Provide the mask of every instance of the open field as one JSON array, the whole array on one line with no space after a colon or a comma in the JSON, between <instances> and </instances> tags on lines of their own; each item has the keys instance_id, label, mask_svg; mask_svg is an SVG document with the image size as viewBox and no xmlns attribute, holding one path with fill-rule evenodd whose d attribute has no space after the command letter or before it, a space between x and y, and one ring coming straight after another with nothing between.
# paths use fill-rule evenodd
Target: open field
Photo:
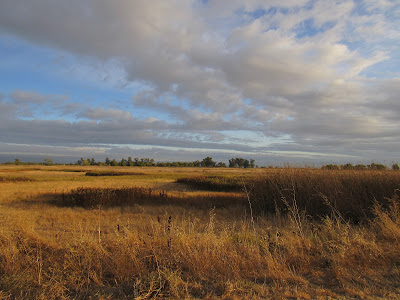
<instances>
[{"instance_id":1,"label":"open field","mask_svg":"<svg viewBox=\"0 0 400 300\"><path fill-rule=\"evenodd\" d=\"M8 166L0 166L0 299L147 299L151 298L194 299L396 299L400 299L400 171L283 169L173 168L141 167L53 166Z\"/></svg>"}]
</instances>

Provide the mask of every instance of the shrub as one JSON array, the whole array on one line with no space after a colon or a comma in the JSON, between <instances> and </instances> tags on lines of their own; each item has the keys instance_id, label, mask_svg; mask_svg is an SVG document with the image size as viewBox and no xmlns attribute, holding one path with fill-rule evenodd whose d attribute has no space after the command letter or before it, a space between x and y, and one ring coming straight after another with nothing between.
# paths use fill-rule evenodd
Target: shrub
<instances>
[{"instance_id":1,"label":"shrub","mask_svg":"<svg viewBox=\"0 0 400 300\"><path fill-rule=\"evenodd\" d=\"M321 170L322 169L331 170L338 170L341 168L337 165L331 164L326 165L322 166Z\"/></svg>"}]
</instances>

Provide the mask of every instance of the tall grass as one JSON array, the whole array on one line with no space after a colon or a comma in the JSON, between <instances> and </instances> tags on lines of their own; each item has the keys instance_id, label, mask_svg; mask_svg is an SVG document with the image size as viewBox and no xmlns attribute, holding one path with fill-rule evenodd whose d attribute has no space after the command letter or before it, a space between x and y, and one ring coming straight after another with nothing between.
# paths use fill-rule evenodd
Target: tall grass
<instances>
[{"instance_id":1,"label":"tall grass","mask_svg":"<svg viewBox=\"0 0 400 300\"><path fill-rule=\"evenodd\" d=\"M252 183L254 187L251 192L251 196L255 210L259 213L275 213L279 211L286 211L295 204L300 211L304 211L307 215L317 218L338 213L346 219L355 222L366 220L372 217L375 202L387 208L388 203L387 199L393 196L396 189L400 189L400 172L384 171L339 171L296 169L284 169L276 172L261 176Z\"/></svg>"},{"instance_id":2,"label":"tall grass","mask_svg":"<svg viewBox=\"0 0 400 300\"><path fill-rule=\"evenodd\" d=\"M241 190L246 192L255 214L274 214L278 212L289 212L292 208L303 212L312 218L320 218L328 215L339 214L344 218L353 222L368 220L372 215L372 210L376 202L387 208L388 203L387 199L393 196L396 189L400 189L400 172L371 170L372 171L341 170L289 169L287 168L270 171L250 177L201 176L181 178L176 181L193 187L212 191Z\"/></svg>"},{"instance_id":3,"label":"tall grass","mask_svg":"<svg viewBox=\"0 0 400 300\"><path fill-rule=\"evenodd\" d=\"M154 205L178 205L188 207L194 207L206 209L215 207L219 208L223 207L227 208L233 206L242 206L246 203L243 196L231 193L225 194L212 194L195 196L185 195L181 193L174 193L163 190L154 190L150 188L138 187L108 188L83 188L83 187L71 191L62 193L61 196L53 195L47 195L47 198L53 199L54 203L58 205L71 207L75 206L87 208L123 206L143 205L141 204Z\"/></svg>"},{"instance_id":4,"label":"tall grass","mask_svg":"<svg viewBox=\"0 0 400 300\"><path fill-rule=\"evenodd\" d=\"M206 176L202 175L204 176L185 177L177 179L176 182L179 183L186 184L198 189L214 191L236 191L241 189L242 187L240 183L237 178L232 178L224 176Z\"/></svg>"},{"instance_id":5,"label":"tall grass","mask_svg":"<svg viewBox=\"0 0 400 300\"><path fill-rule=\"evenodd\" d=\"M328 217L321 224L304 224L304 232L302 236L293 230L293 224L289 222L282 226L263 226L259 222L255 232L247 222L216 227L218 223L215 217L218 212L210 211L210 217L205 226L198 226L189 219L176 220L175 216L160 218L145 218L137 228L114 229L107 239L98 240L95 233L78 238L80 234L60 243L42 236L40 232L29 230L14 222L12 230L3 230L0 234L0 288L6 296L19 299L36 298L56 299L65 298L85 299L90 298L114 299L145 298L234 298L296 298L311 299L315 298L354 299L397 299L400 294L400 249L399 240L400 224L398 199L394 199L388 210L375 206L373 222L367 225L356 227ZM88 227L96 232L97 222L95 217ZM106 218L107 212L103 212L102 218Z\"/></svg>"},{"instance_id":6,"label":"tall grass","mask_svg":"<svg viewBox=\"0 0 400 300\"><path fill-rule=\"evenodd\" d=\"M17 299L236 299L400 299L400 202L397 188L399 175L395 172L311 171L286 169L258 174L251 180L237 178L237 185L245 185L247 194L218 192L183 192L150 188L126 186L127 178L89 178L77 177L85 187L63 190L56 185L72 184L57 178L52 182L12 183L2 185L7 195L14 197L12 202L3 201L0 206L0 298ZM34 185L41 189L40 195L29 189L14 190L19 187L30 188ZM254 211L254 220L249 218L249 201ZM358 206L365 208L359 215L352 215ZM29 202L16 202L17 197L30 198ZM363 220L359 223L354 222L357 216ZM174 187L172 178L167 187Z\"/></svg>"}]
</instances>

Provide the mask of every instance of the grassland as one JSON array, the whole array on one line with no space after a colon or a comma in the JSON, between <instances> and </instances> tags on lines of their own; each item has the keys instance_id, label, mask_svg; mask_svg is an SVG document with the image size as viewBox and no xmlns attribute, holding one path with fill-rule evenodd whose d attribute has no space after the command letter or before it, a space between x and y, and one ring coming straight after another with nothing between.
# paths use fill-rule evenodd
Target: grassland
<instances>
[{"instance_id":1,"label":"grassland","mask_svg":"<svg viewBox=\"0 0 400 300\"><path fill-rule=\"evenodd\" d=\"M49 166L0 166L0 299L220 299L400 299L400 171L282 169L239 169L165 168Z\"/></svg>"}]
</instances>

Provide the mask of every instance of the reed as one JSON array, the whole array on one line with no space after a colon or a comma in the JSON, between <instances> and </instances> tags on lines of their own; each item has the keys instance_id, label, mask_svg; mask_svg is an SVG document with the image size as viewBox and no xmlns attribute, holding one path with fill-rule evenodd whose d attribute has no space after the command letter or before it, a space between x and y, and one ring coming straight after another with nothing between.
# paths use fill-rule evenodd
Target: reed
<instances>
[{"instance_id":1,"label":"reed","mask_svg":"<svg viewBox=\"0 0 400 300\"><path fill-rule=\"evenodd\" d=\"M177 179L175 182L189 185L197 189L215 191L237 191L242 189L242 186L240 182L240 178L234 178L223 176L206 176L202 176L186 177Z\"/></svg>"},{"instance_id":2,"label":"reed","mask_svg":"<svg viewBox=\"0 0 400 300\"><path fill-rule=\"evenodd\" d=\"M53 195L49 194L45 197L53 200L52 202L60 206L74 207L95 208L99 206L104 207L126 206L143 205L177 205L185 207L208 208L216 207L221 208L228 208L232 206L243 206L245 202L244 196L236 194L215 194L187 195L180 193L174 193L163 190L154 190L150 188L140 187L104 188L84 188L82 187L68 192L64 192L60 195Z\"/></svg>"},{"instance_id":3,"label":"reed","mask_svg":"<svg viewBox=\"0 0 400 300\"><path fill-rule=\"evenodd\" d=\"M255 210L259 213L274 213L278 210L283 211L288 211L288 207L295 205L309 216L316 218L331 216L334 210L342 215L345 219L356 223L370 219L373 215L373 208L376 202L385 207L389 204L387 200L393 196L396 189L400 189L400 172L390 171L355 171L343 170L337 171L329 170L283 169L279 171L260 176L255 180L251 195Z\"/></svg>"}]
</instances>

